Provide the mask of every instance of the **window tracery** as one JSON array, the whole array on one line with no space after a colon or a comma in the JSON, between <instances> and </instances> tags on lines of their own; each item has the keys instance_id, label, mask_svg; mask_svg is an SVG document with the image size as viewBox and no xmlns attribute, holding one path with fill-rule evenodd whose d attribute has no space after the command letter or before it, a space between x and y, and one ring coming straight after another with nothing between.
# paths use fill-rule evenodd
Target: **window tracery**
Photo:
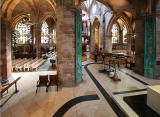
<instances>
[{"instance_id":1,"label":"window tracery","mask_svg":"<svg viewBox=\"0 0 160 117\"><path fill-rule=\"evenodd\" d=\"M113 24L112 29L112 43L118 43L118 32L119 30L117 24Z\"/></svg>"},{"instance_id":2,"label":"window tracery","mask_svg":"<svg viewBox=\"0 0 160 117\"><path fill-rule=\"evenodd\" d=\"M23 23L23 18L20 22L19 21L15 27L15 30L13 34L12 35L12 39L14 40L14 44L31 44L32 42L31 27L31 25L27 25Z\"/></svg>"},{"instance_id":3,"label":"window tracery","mask_svg":"<svg viewBox=\"0 0 160 117\"><path fill-rule=\"evenodd\" d=\"M41 43L43 44L48 43L49 39L49 33L48 24L45 22L43 22L41 30Z\"/></svg>"}]
</instances>

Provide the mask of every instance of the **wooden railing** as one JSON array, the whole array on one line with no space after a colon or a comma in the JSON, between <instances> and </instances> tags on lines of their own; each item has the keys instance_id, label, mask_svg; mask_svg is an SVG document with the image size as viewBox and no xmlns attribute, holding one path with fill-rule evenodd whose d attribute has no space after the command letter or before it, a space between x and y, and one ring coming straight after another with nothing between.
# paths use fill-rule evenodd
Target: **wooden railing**
<instances>
[{"instance_id":1,"label":"wooden railing","mask_svg":"<svg viewBox=\"0 0 160 117\"><path fill-rule=\"evenodd\" d=\"M21 77L18 77L18 78L9 84L5 87L0 90L1 95L1 99L3 97L3 93L7 91L8 93L8 89L14 85L15 83L15 93L19 92L18 91L17 89L17 85L18 79L19 81Z\"/></svg>"}]
</instances>

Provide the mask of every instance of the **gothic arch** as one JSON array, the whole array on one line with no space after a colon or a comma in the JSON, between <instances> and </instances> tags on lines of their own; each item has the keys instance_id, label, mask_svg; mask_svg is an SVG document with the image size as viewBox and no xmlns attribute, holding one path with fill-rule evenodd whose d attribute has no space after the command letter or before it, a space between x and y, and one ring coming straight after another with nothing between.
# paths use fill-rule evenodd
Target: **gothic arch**
<instances>
[{"instance_id":1,"label":"gothic arch","mask_svg":"<svg viewBox=\"0 0 160 117\"><path fill-rule=\"evenodd\" d=\"M100 36L101 32L100 34L101 28L100 22L98 18L95 18L92 25L91 26L91 51L92 53L97 45L99 49L101 46L101 42L100 44L101 41ZM97 31L98 32L95 31L96 29Z\"/></svg>"},{"instance_id":2,"label":"gothic arch","mask_svg":"<svg viewBox=\"0 0 160 117\"><path fill-rule=\"evenodd\" d=\"M109 53L113 52L112 51L112 32L111 32L113 24L117 22L118 19L122 20L122 21L125 25L127 29L127 33L130 33L132 28L132 26L131 26L129 18L123 13L119 13L117 14L112 16L112 17L106 30L105 35L105 51ZM120 25L119 26L120 28Z\"/></svg>"},{"instance_id":3,"label":"gothic arch","mask_svg":"<svg viewBox=\"0 0 160 117\"><path fill-rule=\"evenodd\" d=\"M28 17L28 15L26 14L21 14L13 18L12 19L10 24L11 26L11 31L13 31L17 23L22 19L26 17L27 19Z\"/></svg>"},{"instance_id":4,"label":"gothic arch","mask_svg":"<svg viewBox=\"0 0 160 117\"><path fill-rule=\"evenodd\" d=\"M40 26L41 26L43 22L47 20L48 18L52 18L54 21L55 23L56 21L56 16L54 15L49 14L45 16L43 16L40 20Z\"/></svg>"},{"instance_id":5,"label":"gothic arch","mask_svg":"<svg viewBox=\"0 0 160 117\"><path fill-rule=\"evenodd\" d=\"M0 13L2 13L2 17L6 16L4 17L6 17L8 21L10 21L12 17L12 14L17 5L23 0L5 0L2 4L1 8L2 12ZM55 1L47 0L46 1L46 3L47 1L52 8L54 13L55 13L55 9L56 5ZM33 4L35 4L34 0L33 2L32 0Z\"/></svg>"},{"instance_id":6,"label":"gothic arch","mask_svg":"<svg viewBox=\"0 0 160 117\"><path fill-rule=\"evenodd\" d=\"M109 5L109 3L104 0L95 0L103 4L107 7L111 9L112 9L111 5ZM80 6L81 4L81 2L87 1L85 0L78 0L80 1L79 4ZM76 1L77 0L75 0L75 1ZM77 3L76 2L76 4L77 4Z\"/></svg>"},{"instance_id":7,"label":"gothic arch","mask_svg":"<svg viewBox=\"0 0 160 117\"><path fill-rule=\"evenodd\" d=\"M121 19L125 25L127 29L128 32L130 32L131 27L129 19L127 18L128 17L123 14L123 13L119 13L121 14L113 15L113 17L111 19L106 31L107 36L108 35L112 35L111 34L112 25L119 19Z\"/></svg>"}]
</instances>

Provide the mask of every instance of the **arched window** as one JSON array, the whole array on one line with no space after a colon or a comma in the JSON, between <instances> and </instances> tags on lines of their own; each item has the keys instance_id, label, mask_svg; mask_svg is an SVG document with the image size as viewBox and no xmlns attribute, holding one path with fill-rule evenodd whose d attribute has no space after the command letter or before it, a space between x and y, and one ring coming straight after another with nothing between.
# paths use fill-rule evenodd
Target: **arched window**
<instances>
[{"instance_id":1,"label":"arched window","mask_svg":"<svg viewBox=\"0 0 160 117\"><path fill-rule=\"evenodd\" d=\"M22 19L16 26L15 29L14 33L12 35L12 39L14 39L14 44L25 44L32 43L32 36L30 32L31 32L31 26L29 25L24 24Z\"/></svg>"},{"instance_id":2,"label":"arched window","mask_svg":"<svg viewBox=\"0 0 160 117\"><path fill-rule=\"evenodd\" d=\"M113 24L112 29L112 43L118 43L118 34L119 30L117 24Z\"/></svg>"},{"instance_id":3,"label":"arched window","mask_svg":"<svg viewBox=\"0 0 160 117\"><path fill-rule=\"evenodd\" d=\"M125 24L122 29L123 35L123 43L127 43L127 39L126 34L127 36L127 30Z\"/></svg>"},{"instance_id":4,"label":"arched window","mask_svg":"<svg viewBox=\"0 0 160 117\"><path fill-rule=\"evenodd\" d=\"M45 22L43 22L41 30L41 43L48 43L49 39L49 35L48 32L49 34L48 24Z\"/></svg>"}]
</instances>

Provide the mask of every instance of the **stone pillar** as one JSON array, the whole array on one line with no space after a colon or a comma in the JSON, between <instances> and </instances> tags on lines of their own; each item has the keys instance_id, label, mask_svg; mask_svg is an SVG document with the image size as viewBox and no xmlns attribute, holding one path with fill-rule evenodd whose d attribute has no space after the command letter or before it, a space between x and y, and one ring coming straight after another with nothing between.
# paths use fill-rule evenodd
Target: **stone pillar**
<instances>
[{"instance_id":1,"label":"stone pillar","mask_svg":"<svg viewBox=\"0 0 160 117\"><path fill-rule=\"evenodd\" d=\"M156 62L157 60L157 69L156 67L157 71L156 69L157 73L156 71L157 75L157 78L160 79L160 71L159 73L160 69L160 16L157 16L156 19L156 25L157 23L156 28L156 40L157 42L156 49L157 47L156 52L156 57L157 55L156 60L157 58Z\"/></svg>"},{"instance_id":2,"label":"stone pillar","mask_svg":"<svg viewBox=\"0 0 160 117\"><path fill-rule=\"evenodd\" d=\"M50 33L49 40L49 48L53 47L53 30L54 28L52 23L50 21L49 26L49 35Z\"/></svg>"},{"instance_id":3,"label":"stone pillar","mask_svg":"<svg viewBox=\"0 0 160 117\"><path fill-rule=\"evenodd\" d=\"M34 40L34 25L31 25L31 29L32 41L32 46L34 49L34 43L35 45Z\"/></svg>"},{"instance_id":4,"label":"stone pillar","mask_svg":"<svg viewBox=\"0 0 160 117\"><path fill-rule=\"evenodd\" d=\"M157 61L160 61L160 21L159 23L160 19L160 17L159 15L156 19L156 25L157 23L156 29L157 27L156 31L157 43Z\"/></svg>"},{"instance_id":5,"label":"stone pillar","mask_svg":"<svg viewBox=\"0 0 160 117\"><path fill-rule=\"evenodd\" d=\"M106 35L105 38L105 53L112 53L112 35Z\"/></svg>"},{"instance_id":6,"label":"stone pillar","mask_svg":"<svg viewBox=\"0 0 160 117\"><path fill-rule=\"evenodd\" d=\"M61 81L62 85L73 86L75 83L75 9L70 7L73 5L64 5L62 6L58 6L56 10L57 14L56 17L57 15L56 34L56 43L57 57L57 61L59 73L60 83ZM71 3L66 2L69 4Z\"/></svg>"},{"instance_id":7,"label":"stone pillar","mask_svg":"<svg viewBox=\"0 0 160 117\"><path fill-rule=\"evenodd\" d=\"M95 48L95 27L93 23L91 26L91 33L90 46L90 52L94 52Z\"/></svg>"},{"instance_id":8,"label":"stone pillar","mask_svg":"<svg viewBox=\"0 0 160 117\"><path fill-rule=\"evenodd\" d=\"M101 41L101 47L104 52L105 50L105 26L106 28L105 21L105 17L103 17L104 19L104 21L102 21L101 32L101 37L100 35Z\"/></svg>"},{"instance_id":9,"label":"stone pillar","mask_svg":"<svg viewBox=\"0 0 160 117\"><path fill-rule=\"evenodd\" d=\"M127 36L127 55L131 55L131 41L132 37L131 33L128 33Z\"/></svg>"},{"instance_id":10,"label":"stone pillar","mask_svg":"<svg viewBox=\"0 0 160 117\"><path fill-rule=\"evenodd\" d=\"M123 30L119 29L119 44L122 45L123 43Z\"/></svg>"},{"instance_id":11,"label":"stone pillar","mask_svg":"<svg viewBox=\"0 0 160 117\"><path fill-rule=\"evenodd\" d=\"M11 31L9 27L10 27L9 22L5 19L2 18L1 21L1 43L0 48L1 46L0 50L1 48L1 63L2 61L0 68L1 66L0 77L2 77L4 79L6 79L10 77L11 75L12 66L11 53Z\"/></svg>"},{"instance_id":12,"label":"stone pillar","mask_svg":"<svg viewBox=\"0 0 160 117\"><path fill-rule=\"evenodd\" d=\"M136 36L135 41L135 59L136 65L135 63L135 68L134 70L138 73L144 75L144 41L145 37L144 33L145 29L144 21L144 17L140 17L136 19L135 22L135 32Z\"/></svg>"},{"instance_id":13,"label":"stone pillar","mask_svg":"<svg viewBox=\"0 0 160 117\"><path fill-rule=\"evenodd\" d=\"M41 50L41 27L37 25L35 25L34 28L34 37L35 41L36 53L37 57L40 58Z\"/></svg>"}]
</instances>

